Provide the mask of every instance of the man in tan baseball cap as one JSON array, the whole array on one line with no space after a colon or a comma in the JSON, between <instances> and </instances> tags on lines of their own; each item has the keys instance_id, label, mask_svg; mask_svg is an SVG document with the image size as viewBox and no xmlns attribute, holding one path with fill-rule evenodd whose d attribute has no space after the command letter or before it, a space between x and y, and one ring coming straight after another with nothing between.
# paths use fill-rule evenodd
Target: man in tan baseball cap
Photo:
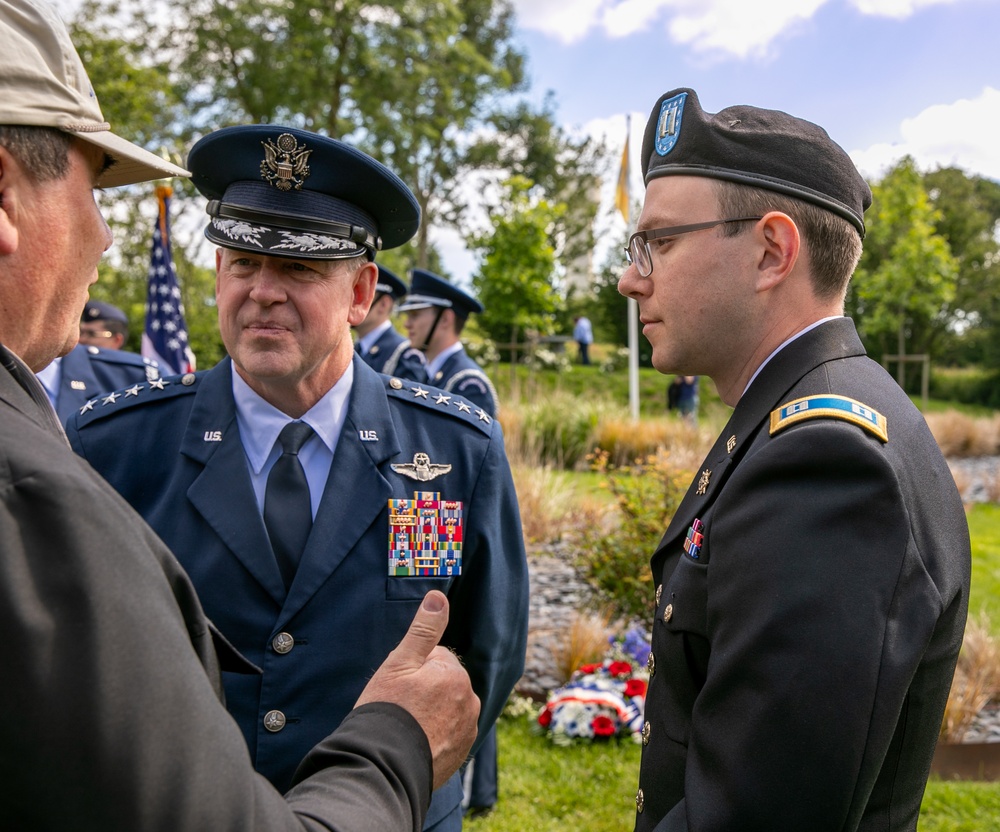
<instances>
[{"instance_id":1,"label":"man in tan baseball cap","mask_svg":"<svg viewBox=\"0 0 1000 832\"><path fill-rule=\"evenodd\" d=\"M114 134L103 116L90 80L62 22L52 8L41 3L4 0L1 4L4 24L0 32L0 124L57 128L101 149L110 157L111 164L102 172L95 185L102 188L124 185L172 176L186 176L187 172Z\"/></svg>"},{"instance_id":2,"label":"man in tan baseball cap","mask_svg":"<svg viewBox=\"0 0 1000 832\"><path fill-rule=\"evenodd\" d=\"M81 311L111 237L92 190L187 173L113 134L103 118L84 68L60 19L42 0L0 0L0 629L7 642L0 664L0 712L17 716L0 722L0 815L5 829L73 829L91 832L178 830L338 828L344 830L421 829L433 787L442 785L462 764L475 737L479 703L456 656L437 645L448 623L448 597L434 590L424 598L409 631L368 683L342 725L309 751L284 797L254 771L243 736L221 701L221 670L253 674L262 672L234 651L206 618L190 581L169 549L107 483L69 449L65 435L34 373L77 343ZM148 394L171 396L161 378ZM138 394L141 384L105 400Z\"/></svg>"}]
</instances>

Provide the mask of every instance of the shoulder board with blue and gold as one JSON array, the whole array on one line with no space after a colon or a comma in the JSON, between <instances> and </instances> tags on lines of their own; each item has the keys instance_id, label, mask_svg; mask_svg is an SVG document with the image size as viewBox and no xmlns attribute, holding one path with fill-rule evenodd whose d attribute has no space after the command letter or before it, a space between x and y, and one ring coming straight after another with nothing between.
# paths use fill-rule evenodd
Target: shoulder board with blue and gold
<instances>
[{"instance_id":1,"label":"shoulder board with blue and gold","mask_svg":"<svg viewBox=\"0 0 1000 832\"><path fill-rule=\"evenodd\" d=\"M86 402L79 410L77 426L80 427L110 415L140 405L195 392L202 372L153 379L116 391L96 396Z\"/></svg>"},{"instance_id":2,"label":"shoulder board with blue and gold","mask_svg":"<svg viewBox=\"0 0 1000 832\"><path fill-rule=\"evenodd\" d=\"M888 442L886 418L875 410L853 399L833 394L825 394L796 399L781 406L770 413L770 436L774 435L785 428L803 421L820 418L832 418L850 422L861 427L876 436L883 442Z\"/></svg>"},{"instance_id":3,"label":"shoulder board with blue and gold","mask_svg":"<svg viewBox=\"0 0 1000 832\"><path fill-rule=\"evenodd\" d=\"M493 418L481 408L463 397L411 381L384 376L387 394L392 398L421 406L436 412L449 415L471 425L477 426L483 433L489 434L492 428Z\"/></svg>"}]
</instances>

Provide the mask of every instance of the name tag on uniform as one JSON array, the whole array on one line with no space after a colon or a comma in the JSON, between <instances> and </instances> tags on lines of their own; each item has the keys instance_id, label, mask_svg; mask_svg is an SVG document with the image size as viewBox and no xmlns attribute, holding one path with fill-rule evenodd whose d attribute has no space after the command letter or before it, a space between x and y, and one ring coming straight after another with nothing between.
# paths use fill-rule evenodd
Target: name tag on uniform
<instances>
[{"instance_id":1,"label":"name tag on uniform","mask_svg":"<svg viewBox=\"0 0 1000 832\"><path fill-rule=\"evenodd\" d=\"M463 505L461 501L442 500L439 492L414 492L414 499L390 499L389 503L388 576L393 577L448 577L461 575L463 524Z\"/></svg>"}]
</instances>

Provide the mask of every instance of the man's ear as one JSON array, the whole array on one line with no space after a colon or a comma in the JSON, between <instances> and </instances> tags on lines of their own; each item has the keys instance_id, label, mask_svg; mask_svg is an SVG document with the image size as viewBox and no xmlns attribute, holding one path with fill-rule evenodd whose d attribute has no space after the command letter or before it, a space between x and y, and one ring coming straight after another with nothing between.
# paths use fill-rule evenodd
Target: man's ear
<instances>
[{"instance_id":1,"label":"man's ear","mask_svg":"<svg viewBox=\"0 0 1000 832\"><path fill-rule=\"evenodd\" d=\"M801 238L795 222L786 214L775 210L766 214L758 223L754 232L761 244L757 273L756 291L767 291L776 287L793 272L801 254Z\"/></svg>"},{"instance_id":2,"label":"man's ear","mask_svg":"<svg viewBox=\"0 0 1000 832\"><path fill-rule=\"evenodd\" d=\"M376 290L378 274L378 269L374 262L367 262L354 273L352 288L352 301L348 316L348 323L353 327L364 321L370 309Z\"/></svg>"},{"instance_id":3,"label":"man's ear","mask_svg":"<svg viewBox=\"0 0 1000 832\"><path fill-rule=\"evenodd\" d=\"M18 180L23 181L24 172L4 146L0 146L0 255L8 255L16 251L18 245L17 212Z\"/></svg>"}]
</instances>

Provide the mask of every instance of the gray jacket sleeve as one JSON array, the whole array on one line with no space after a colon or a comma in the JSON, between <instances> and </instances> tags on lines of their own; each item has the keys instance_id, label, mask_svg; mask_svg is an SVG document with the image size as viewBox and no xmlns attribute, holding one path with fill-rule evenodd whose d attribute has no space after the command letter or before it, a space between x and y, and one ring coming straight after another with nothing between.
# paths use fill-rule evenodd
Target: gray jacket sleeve
<instances>
[{"instance_id":1,"label":"gray jacket sleeve","mask_svg":"<svg viewBox=\"0 0 1000 832\"><path fill-rule=\"evenodd\" d=\"M264 830L420 830L429 803L433 763L426 738L416 721L400 706L371 704L352 712L337 731L316 746L303 763L297 783L284 797L254 771L241 732L220 701L221 684L208 623L186 574L148 526L89 467L61 443L13 408L0 407L0 628L6 640L0 696L0 814L5 828L110 832L208 832Z\"/></svg>"}]
</instances>

